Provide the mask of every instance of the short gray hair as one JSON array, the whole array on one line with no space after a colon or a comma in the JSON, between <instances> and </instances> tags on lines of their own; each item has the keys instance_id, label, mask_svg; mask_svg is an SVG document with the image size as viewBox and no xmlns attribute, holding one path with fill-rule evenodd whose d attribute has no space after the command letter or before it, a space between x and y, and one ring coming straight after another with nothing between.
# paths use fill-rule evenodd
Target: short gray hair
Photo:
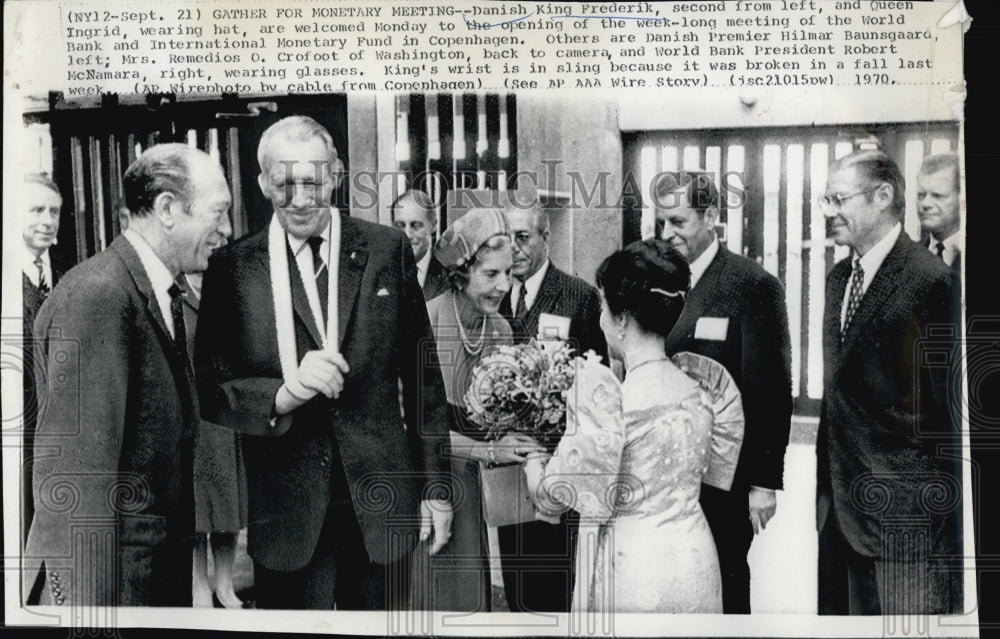
<instances>
[{"instance_id":1,"label":"short gray hair","mask_svg":"<svg viewBox=\"0 0 1000 639\"><path fill-rule=\"evenodd\" d=\"M161 193L168 192L175 194L188 207L195 196L190 169L192 158L204 152L184 144L178 143L157 144L147 149L128 167L123 177L123 188L126 205L133 217L144 217L152 210L154 201Z\"/></svg>"},{"instance_id":2,"label":"short gray hair","mask_svg":"<svg viewBox=\"0 0 1000 639\"><path fill-rule=\"evenodd\" d=\"M336 177L339 185L339 175L344 169L344 164L340 159L329 131L310 116L294 115L283 118L264 131L258 146L257 155L258 163L262 172L267 173L273 165L275 158L271 157L273 144L278 140L290 142L306 142L315 139L321 139L328 151L330 175Z\"/></svg>"}]
</instances>

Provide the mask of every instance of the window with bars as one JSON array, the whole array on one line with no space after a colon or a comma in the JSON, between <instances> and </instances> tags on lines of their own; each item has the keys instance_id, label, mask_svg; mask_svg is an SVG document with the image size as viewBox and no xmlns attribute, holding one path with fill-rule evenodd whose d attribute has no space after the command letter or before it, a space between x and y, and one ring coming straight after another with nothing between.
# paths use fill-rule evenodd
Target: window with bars
<instances>
[{"instance_id":1,"label":"window with bars","mask_svg":"<svg viewBox=\"0 0 1000 639\"><path fill-rule=\"evenodd\" d=\"M179 102L171 95L149 95L144 104L119 104L115 95L106 96L100 106L80 109L63 103L58 93L51 96L49 111L25 115L33 167L51 174L64 197L57 249L76 263L102 250L120 233L118 208L123 205L122 175L143 150L158 143L179 142L201 149L220 161L232 192L231 218L234 238L262 229L268 223L272 210L257 185L257 147L262 131L279 119L293 114L307 115L321 122L331 134L340 157L348 165L347 124L347 101L344 95L314 96L285 96L264 101L227 96L214 100ZM344 180L334 195L334 205L347 208L349 181Z\"/></svg>"},{"instance_id":2,"label":"window with bars","mask_svg":"<svg viewBox=\"0 0 1000 639\"><path fill-rule=\"evenodd\" d=\"M822 324L825 278L833 264L848 255L848 248L836 246L827 236L826 220L815 201L825 192L829 163L857 149L879 148L897 161L906 181L904 230L914 239L921 237L916 205L916 175L925 156L957 149L958 125L940 122L851 126L655 132L632 132L623 134L624 174L634 176L640 196L624 199L623 242L653 236L655 213L648 200L650 182L658 172L700 168L715 176L720 192L719 237L730 250L756 260L781 280L785 288L792 347L793 394L798 414L817 414L822 393Z\"/></svg>"},{"instance_id":3,"label":"window with bars","mask_svg":"<svg viewBox=\"0 0 1000 639\"><path fill-rule=\"evenodd\" d=\"M393 199L408 189L424 190L439 207L439 223L443 229L449 223L447 205L449 192L457 189L480 190L507 190L508 181L516 170L516 98L510 94L407 94L395 98L395 160L398 176L393 191Z\"/></svg>"}]
</instances>

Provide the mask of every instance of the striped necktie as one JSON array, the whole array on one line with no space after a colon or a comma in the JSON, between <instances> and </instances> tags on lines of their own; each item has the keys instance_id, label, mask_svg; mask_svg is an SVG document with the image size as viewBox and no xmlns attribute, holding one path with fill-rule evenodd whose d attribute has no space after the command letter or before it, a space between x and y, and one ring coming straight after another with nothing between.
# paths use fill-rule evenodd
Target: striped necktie
<instances>
[{"instance_id":1,"label":"striped necktie","mask_svg":"<svg viewBox=\"0 0 1000 639\"><path fill-rule=\"evenodd\" d=\"M844 323L841 333L841 339L842 341L847 332L853 318L856 313L863 295L862 291L864 278L864 271L860 263L860 258L855 258L853 264L853 270L850 282L850 290Z\"/></svg>"}]
</instances>

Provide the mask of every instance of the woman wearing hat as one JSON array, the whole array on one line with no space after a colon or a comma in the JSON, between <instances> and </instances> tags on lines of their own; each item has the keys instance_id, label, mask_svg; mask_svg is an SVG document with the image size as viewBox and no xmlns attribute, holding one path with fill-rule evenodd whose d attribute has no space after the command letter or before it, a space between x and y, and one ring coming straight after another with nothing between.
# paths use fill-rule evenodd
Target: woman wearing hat
<instances>
[{"instance_id":1,"label":"woman wearing hat","mask_svg":"<svg viewBox=\"0 0 1000 639\"><path fill-rule=\"evenodd\" d=\"M474 367L492 346L512 344L512 329L498 311L502 299L511 287L512 241L503 211L497 208L473 208L445 230L434 248L434 256L448 269L449 291L428 302L428 312L434 333L448 400L454 409L455 419L451 434L454 518L452 540L437 554L415 553L413 607L419 609L470 611L490 611L491 587L488 557L487 527L482 515L482 497L478 462L503 463L523 462L529 452L544 450L528 436L509 434L493 443L485 441L483 432L467 420L464 399Z\"/></svg>"}]
</instances>

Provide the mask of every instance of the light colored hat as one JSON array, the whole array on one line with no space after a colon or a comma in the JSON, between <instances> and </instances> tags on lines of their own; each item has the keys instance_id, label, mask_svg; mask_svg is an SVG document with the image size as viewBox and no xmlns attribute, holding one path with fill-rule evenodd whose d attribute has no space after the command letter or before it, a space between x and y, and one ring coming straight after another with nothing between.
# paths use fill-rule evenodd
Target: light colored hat
<instances>
[{"instance_id":1,"label":"light colored hat","mask_svg":"<svg viewBox=\"0 0 1000 639\"><path fill-rule=\"evenodd\" d=\"M445 267L460 267L467 263L490 238L497 235L509 235L510 231L503 211L498 208L479 208L471 210L453 223L443 232L434 249L434 255Z\"/></svg>"}]
</instances>

